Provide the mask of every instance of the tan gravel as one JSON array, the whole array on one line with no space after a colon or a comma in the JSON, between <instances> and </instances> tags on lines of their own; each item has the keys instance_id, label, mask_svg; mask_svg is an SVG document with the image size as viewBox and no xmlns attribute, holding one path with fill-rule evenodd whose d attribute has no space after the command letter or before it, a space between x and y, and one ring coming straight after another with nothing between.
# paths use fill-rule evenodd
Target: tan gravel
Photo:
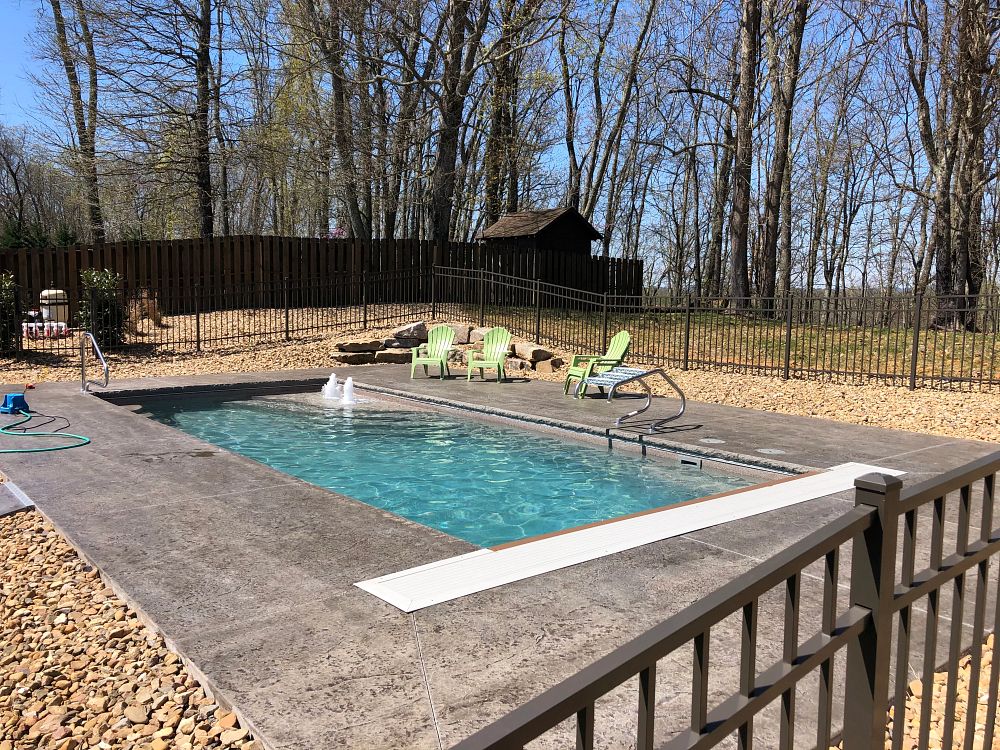
<instances>
[{"instance_id":1,"label":"tan gravel","mask_svg":"<svg viewBox=\"0 0 1000 750\"><path fill-rule=\"evenodd\" d=\"M894 734L897 730L897 724L901 723L902 743L903 750L916 750L919 746L919 735L924 687L922 681L916 679L910 683L906 696L903 722L896 722L897 707L893 706L889 708L884 747L891 748ZM994 634L989 634L981 650L981 664L977 690L974 694L976 709L974 732L972 743L973 750L985 750L985 724L987 716ZM951 746L955 748L965 747L964 738L970 710L969 700L971 683L971 655L965 655L960 659L957 670L956 689L957 699L954 712L953 739ZM928 748L941 749L943 745L947 681L947 670L936 672L932 685ZM994 734L991 750L1000 750L1000 710L994 718ZM835 746L835 750L842 749L842 743Z\"/></svg>"},{"instance_id":2,"label":"tan gravel","mask_svg":"<svg viewBox=\"0 0 1000 750\"><path fill-rule=\"evenodd\" d=\"M803 416L813 416L844 422L909 430L948 437L1000 441L1000 392L968 392L922 389L914 391L877 382L857 384L814 380L794 380L719 371L693 370L673 373L689 398L694 400ZM317 337L289 342L272 342L238 346L199 353L161 353L153 355L111 355L109 359L113 378L119 378L233 372L246 372L313 367L335 367L336 342L386 336L391 331L390 327L361 332L344 330ZM63 360L64 366L52 367L43 362L0 360L1 377L9 383L74 380L80 376L70 360ZM518 374L561 383L564 369L550 374L526 370ZM572 353L555 351L569 361Z\"/></svg>"},{"instance_id":3,"label":"tan gravel","mask_svg":"<svg viewBox=\"0 0 1000 750\"><path fill-rule=\"evenodd\" d=\"M234 714L219 706L189 672L181 659L125 605L40 513L28 511L0 518L0 750L30 750L36 748L67 750L126 748L192 750L207 748L260 749Z\"/></svg>"}]
</instances>

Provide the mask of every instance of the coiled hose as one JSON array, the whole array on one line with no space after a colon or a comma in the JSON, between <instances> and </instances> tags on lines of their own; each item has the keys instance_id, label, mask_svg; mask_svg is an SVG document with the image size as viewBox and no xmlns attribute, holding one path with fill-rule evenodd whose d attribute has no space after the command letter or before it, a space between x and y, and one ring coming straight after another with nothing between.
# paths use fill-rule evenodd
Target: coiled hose
<instances>
[{"instance_id":1,"label":"coiled hose","mask_svg":"<svg viewBox=\"0 0 1000 750\"><path fill-rule=\"evenodd\" d=\"M22 410L18 412L24 418L0 428L0 434L16 437L28 437L71 438L79 442L54 446L32 448L12 449L0 449L0 454L34 453L55 451L84 446L91 442L90 438L76 434L57 432L40 432L12 431L17 427L24 424L32 419L32 415Z\"/></svg>"}]
</instances>

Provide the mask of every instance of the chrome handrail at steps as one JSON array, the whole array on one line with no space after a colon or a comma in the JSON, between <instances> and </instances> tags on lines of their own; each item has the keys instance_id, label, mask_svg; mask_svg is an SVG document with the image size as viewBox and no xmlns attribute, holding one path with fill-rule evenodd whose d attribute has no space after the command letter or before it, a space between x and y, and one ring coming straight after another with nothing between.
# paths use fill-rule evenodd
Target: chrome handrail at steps
<instances>
[{"instance_id":1,"label":"chrome handrail at steps","mask_svg":"<svg viewBox=\"0 0 1000 750\"><path fill-rule=\"evenodd\" d=\"M590 376L576 384L575 394L578 394L583 385L590 385L609 388L606 401L611 402L620 386L635 383L643 389L645 396L644 405L617 418L614 427L624 427L626 421L647 411L652 403L652 392L645 379L654 376L662 378L676 393L680 400L679 410L670 417L651 421L648 426L649 433L653 434L664 425L682 417L686 408L686 399L684 393L675 381L661 367L648 370L619 366L606 372Z\"/></svg>"},{"instance_id":2,"label":"chrome handrail at steps","mask_svg":"<svg viewBox=\"0 0 1000 750\"><path fill-rule=\"evenodd\" d=\"M95 386L103 388L107 388L109 381L109 368L105 358L93 334L88 331L82 331L80 341L81 392L86 393L90 392L90 386ZM88 339L94 353L101 364L103 371L103 382L96 380L88 380L86 372L87 348Z\"/></svg>"}]
</instances>

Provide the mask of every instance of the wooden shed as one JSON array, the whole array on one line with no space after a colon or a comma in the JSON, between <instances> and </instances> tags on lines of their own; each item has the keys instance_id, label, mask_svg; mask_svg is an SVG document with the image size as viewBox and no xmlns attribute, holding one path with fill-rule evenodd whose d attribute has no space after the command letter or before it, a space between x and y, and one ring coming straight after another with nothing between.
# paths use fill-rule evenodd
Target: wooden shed
<instances>
[{"instance_id":1,"label":"wooden shed","mask_svg":"<svg viewBox=\"0 0 1000 750\"><path fill-rule=\"evenodd\" d=\"M591 253L591 243L603 237L574 207L561 207L543 210L523 211L505 214L494 224L482 231L479 238L488 249L531 250L542 253L549 251L576 253L589 259Z\"/></svg>"}]
</instances>

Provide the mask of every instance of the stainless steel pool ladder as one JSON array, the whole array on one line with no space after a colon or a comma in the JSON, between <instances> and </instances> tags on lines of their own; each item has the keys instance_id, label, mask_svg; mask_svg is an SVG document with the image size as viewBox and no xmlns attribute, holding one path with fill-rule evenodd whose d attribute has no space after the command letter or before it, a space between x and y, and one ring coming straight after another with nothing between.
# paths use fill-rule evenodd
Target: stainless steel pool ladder
<instances>
[{"instance_id":1,"label":"stainless steel pool ladder","mask_svg":"<svg viewBox=\"0 0 1000 750\"><path fill-rule=\"evenodd\" d=\"M676 392L680 400L680 407L677 413L669 417L650 422L648 429L650 434L655 433L661 426L680 418L684 414L686 407L685 395L673 379L661 368L647 370L625 367L616 367L606 372L593 376L577 384L576 393L585 383L589 386L608 387L607 400L610 404L619 386L637 382L645 392L645 403L640 408L616 418L615 427L621 427L624 421L640 415L649 409L652 399L652 393L645 379L652 376L660 376Z\"/></svg>"},{"instance_id":2,"label":"stainless steel pool ladder","mask_svg":"<svg viewBox=\"0 0 1000 750\"><path fill-rule=\"evenodd\" d=\"M94 336L88 331L82 331L80 340L81 392L86 393L90 391L90 386L95 386L103 388L107 388L109 381L109 368L105 358ZM87 358L88 341L92 350L97 357L103 369L103 381L87 379Z\"/></svg>"}]
</instances>

